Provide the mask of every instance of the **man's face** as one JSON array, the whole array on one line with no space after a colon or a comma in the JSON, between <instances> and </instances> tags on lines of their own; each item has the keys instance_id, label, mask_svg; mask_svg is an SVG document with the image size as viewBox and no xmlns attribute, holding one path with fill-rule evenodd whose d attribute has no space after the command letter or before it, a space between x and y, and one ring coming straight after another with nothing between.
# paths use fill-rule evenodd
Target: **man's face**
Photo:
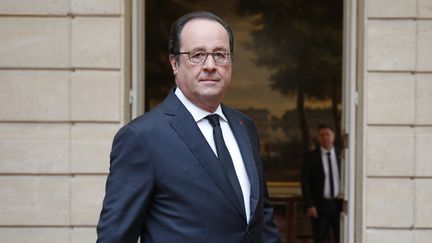
<instances>
[{"instance_id":1,"label":"man's face","mask_svg":"<svg viewBox=\"0 0 432 243\"><path fill-rule=\"evenodd\" d=\"M174 56L170 56L170 62L175 76L176 84L188 99L201 108L207 110L212 110L207 104L214 104L217 106L222 100L225 91L231 80L231 63L216 64L211 54L203 64L192 63L186 53L179 56L178 63ZM195 19L188 22L184 27L180 35L180 52L193 52L200 51L213 53L214 51L230 52L229 39L227 31L218 22L205 19Z\"/></svg>"},{"instance_id":2,"label":"man's face","mask_svg":"<svg viewBox=\"0 0 432 243\"><path fill-rule=\"evenodd\" d=\"M334 140L335 137L333 132L331 129L327 128L322 128L318 130L317 134L317 138L320 145L322 147L329 150L329 149L333 148Z\"/></svg>"}]
</instances>

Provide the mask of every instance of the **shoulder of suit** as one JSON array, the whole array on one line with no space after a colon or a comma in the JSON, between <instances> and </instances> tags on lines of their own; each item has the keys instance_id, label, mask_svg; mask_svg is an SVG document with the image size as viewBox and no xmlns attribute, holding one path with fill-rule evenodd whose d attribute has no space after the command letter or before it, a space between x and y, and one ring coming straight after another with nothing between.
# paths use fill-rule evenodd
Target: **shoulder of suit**
<instances>
[{"instance_id":1,"label":"shoulder of suit","mask_svg":"<svg viewBox=\"0 0 432 243\"><path fill-rule=\"evenodd\" d=\"M162 124L163 114L163 109L161 105L159 105L154 108L135 118L126 124L125 126L128 126L139 132L140 131L146 128L150 129L150 130L155 126L160 125Z\"/></svg>"},{"instance_id":2,"label":"shoulder of suit","mask_svg":"<svg viewBox=\"0 0 432 243\"><path fill-rule=\"evenodd\" d=\"M305 155L306 157L321 156L321 151L319 147L317 148L316 148L312 150L306 152Z\"/></svg>"}]
</instances>

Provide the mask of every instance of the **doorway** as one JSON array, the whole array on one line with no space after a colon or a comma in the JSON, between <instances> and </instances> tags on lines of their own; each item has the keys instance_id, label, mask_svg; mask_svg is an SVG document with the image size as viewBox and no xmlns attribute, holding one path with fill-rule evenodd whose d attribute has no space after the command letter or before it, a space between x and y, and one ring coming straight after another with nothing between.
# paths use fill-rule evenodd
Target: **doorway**
<instances>
[{"instance_id":1,"label":"doorway","mask_svg":"<svg viewBox=\"0 0 432 243\"><path fill-rule=\"evenodd\" d=\"M337 145L342 146L342 111L345 111L342 104L343 76L343 0L317 1L272 0L268 1L227 0L217 1L169 0L165 1L147 0L145 4L145 60L144 105L146 111L160 103L174 85L173 78L167 55L170 24L180 16L188 12L203 9L214 13L225 19L231 26L235 35L233 73L232 83L227 92L224 103L241 111L253 118L260 133L262 157L271 195L276 213L275 217L285 242L311 242L308 221L303 215L301 204L300 179L300 169L304 152L311 149L315 146L314 136L316 128L321 123L330 124L335 128Z\"/></svg>"}]
</instances>

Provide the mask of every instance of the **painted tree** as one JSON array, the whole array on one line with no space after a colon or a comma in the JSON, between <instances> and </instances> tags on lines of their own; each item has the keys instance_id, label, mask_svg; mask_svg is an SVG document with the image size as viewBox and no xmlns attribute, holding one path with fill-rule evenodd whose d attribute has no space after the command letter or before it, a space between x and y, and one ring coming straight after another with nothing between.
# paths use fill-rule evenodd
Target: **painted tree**
<instances>
[{"instance_id":1,"label":"painted tree","mask_svg":"<svg viewBox=\"0 0 432 243\"><path fill-rule=\"evenodd\" d=\"M340 112L338 108L341 98L342 34L342 0L239 0L236 6L236 11L243 16L255 16L256 28L251 34L251 40L246 46L254 51L256 57L255 62L259 65L268 67L274 71L269 81L271 88L278 91L284 95L291 96L296 95L296 103L303 143L303 150L308 150L310 146L310 137L305 105L307 100L331 100L335 126L338 138L340 138Z\"/></svg>"}]
</instances>

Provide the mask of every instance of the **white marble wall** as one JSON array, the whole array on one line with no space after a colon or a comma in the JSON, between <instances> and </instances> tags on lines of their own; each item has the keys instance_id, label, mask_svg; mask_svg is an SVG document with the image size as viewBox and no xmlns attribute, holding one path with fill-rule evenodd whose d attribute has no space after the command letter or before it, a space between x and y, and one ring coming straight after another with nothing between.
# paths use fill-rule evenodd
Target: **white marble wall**
<instances>
[{"instance_id":1,"label":"white marble wall","mask_svg":"<svg viewBox=\"0 0 432 243\"><path fill-rule=\"evenodd\" d=\"M364 242L369 243L420 243L431 242L432 236L432 148L432 0L366 0L365 5L365 78L362 92L364 99L364 132L363 137L365 146L364 159L365 168L364 211L365 225Z\"/></svg>"},{"instance_id":2,"label":"white marble wall","mask_svg":"<svg viewBox=\"0 0 432 243\"><path fill-rule=\"evenodd\" d=\"M0 193L0 242L16 243L21 242L61 242L78 243L95 242L96 236L95 226L97 222L104 193L104 185L109 166L109 154L114 134L125 120L124 85L129 81L125 79L125 57L126 43L125 21L131 16L125 16L125 0L0 0Z\"/></svg>"}]
</instances>

